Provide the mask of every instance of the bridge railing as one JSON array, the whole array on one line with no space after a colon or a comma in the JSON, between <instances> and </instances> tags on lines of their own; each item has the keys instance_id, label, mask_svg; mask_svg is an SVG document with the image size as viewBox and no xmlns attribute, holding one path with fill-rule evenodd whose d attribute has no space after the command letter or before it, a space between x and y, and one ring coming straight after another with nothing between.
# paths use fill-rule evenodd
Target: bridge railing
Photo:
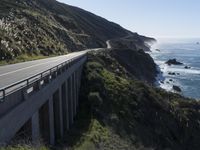
<instances>
[{"instance_id":1,"label":"bridge railing","mask_svg":"<svg viewBox=\"0 0 200 150\"><path fill-rule=\"evenodd\" d=\"M80 56L78 56L76 57L59 64L56 66L46 70L42 72L25 79L12 84L8 86L4 87L0 89L0 101L1 103L5 101L6 96L7 96L15 92L24 88L26 88L26 91L24 92L31 93L33 90L34 92L34 84L39 82L38 86L43 86L44 85L56 78L57 76L69 68L77 62L81 60L85 55L84 54ZM38 88L40 87L36 87Z\"/></svg>"}]
</instances>

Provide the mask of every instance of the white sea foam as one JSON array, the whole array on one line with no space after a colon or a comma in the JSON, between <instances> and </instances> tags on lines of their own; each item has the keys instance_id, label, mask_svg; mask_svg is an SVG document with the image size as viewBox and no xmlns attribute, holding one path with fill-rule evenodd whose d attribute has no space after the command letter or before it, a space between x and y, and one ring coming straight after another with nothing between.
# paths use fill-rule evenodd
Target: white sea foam
<instances>
[{"instance_id":1,"label":"white sea foam","mask_svg":"<svg viewBox=\"0 0 200 150\"><path fill-rule=\"evenodd\" d=\"M166 90L167 91L172 91L174 89L172 87L173 85L166 83L160 85L161 88Z\"/></svg>"},{"instance_id":2,"label":"white sea foam","mask_svg":"<svg viewBox=\"0 0 200 150\"><path fill-rule=\"evenodd\" d=\"M183 67L185 66L176 66L174 65L170 66L166 64L165 63L164 61L156 60L154 60L156 64L160 67L160 70L164 73L173 72L178 73L191 74L200 75L200 69L198 68L193 68L187 69Z\"/></svg>"},{"instance_id":3,"label":"white sea foam","mask_svg":"<svg viewBox=\"0 0 200 150\"><path fill-rule=\"evenodd\" d=\"M167 70L180 73L189 74L199 74L200 76L200 70L190 69L174 68L171 68Z\"/></svg>"}]
</instances>

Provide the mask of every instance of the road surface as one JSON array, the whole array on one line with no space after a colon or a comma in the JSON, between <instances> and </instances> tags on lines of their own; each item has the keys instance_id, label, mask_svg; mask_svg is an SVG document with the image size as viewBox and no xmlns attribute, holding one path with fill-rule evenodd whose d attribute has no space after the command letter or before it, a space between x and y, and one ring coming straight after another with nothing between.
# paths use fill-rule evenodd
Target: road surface
<instances>
[{"instance_id":1,"label":"road surface","mask_svg":"<svg viewBox=\"0 0 200 150\"><path fill-rule=\"evenodd\" d=\"M23 80L47 70L56 66L66 61L81 55L85 54L88 51L80 51L82 52L77 52L71 53L67 55L60 56L44 59L37 60L20 63L10 65L0 66L0 89L4 88L19 81Z\"/></svg>"},{"instance_id":2,"label":"road surface","mask_svg":"<svg viewBox=\"0 0 200 150\"><path fill-rule=\"evenodd\" d=\"M112 48L110 42L110 40L107 40L106 42L108 50L109 49L111 49Z\"/></svg>"}]
</instances>

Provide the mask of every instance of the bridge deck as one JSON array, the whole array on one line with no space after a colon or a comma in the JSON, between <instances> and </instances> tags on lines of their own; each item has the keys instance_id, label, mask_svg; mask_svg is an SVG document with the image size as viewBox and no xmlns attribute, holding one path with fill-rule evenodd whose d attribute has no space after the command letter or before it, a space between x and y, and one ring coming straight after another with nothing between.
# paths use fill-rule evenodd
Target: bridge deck
<instances>
[{"instance_id":1,"label":"bridge deck","mask_svg":"<svg viewBox=\"0 0 200 150\"><path fill-rule=\"evenodd\" d=\"M80 52L76 52L61 56L44 59L32 61L10 65L1 66L0 69L0 89L1 89L19 81L23 80L30 77L40 73L51 68L60 64L68 60L69 60L86 53L86 51L82 51Z\"/></svg>"}]
</instances>

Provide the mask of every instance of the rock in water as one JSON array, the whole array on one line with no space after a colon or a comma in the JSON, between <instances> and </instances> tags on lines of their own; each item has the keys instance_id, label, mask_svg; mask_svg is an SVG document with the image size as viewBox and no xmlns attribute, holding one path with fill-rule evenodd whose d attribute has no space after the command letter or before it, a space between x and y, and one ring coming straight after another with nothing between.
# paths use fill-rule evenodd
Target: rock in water
<instances>
[{"instance_id":1,"label":"rock in water","mask_svg":"<svg viewBox=\"0 0 200 150\"><path fill-rule=\"evenodd\" d=\"M190 69L192 67L188 66L183 67L186 69Z\"/></svg>"},{"instance_id":2,"label":"rock in water","mask_svg":"<svg viewBox=\"0 0 200 150\"><path fill-rule=\"evenodd\" d=\"M160 52L160 49L154 49L159 52Z\"/></svg>"},{"instance_id":3,"label":"rock in water","mask_svg":"<svg viewBox=\"0 0 200 150\"><path fill-rule=\"evenodd\" d=\"M171 65L182 65L184 63L179 62L175 59L169 59L166 63L166 64Z\"/></svg>"},{"instance_id":4,"label":"rock in water","mask_svg":"<svg viewBox=\"0 0 200 150\"><path fill-rule=\"evenodd\" d=\"M173 90L177 92L182 92L181 88L178 86L173 85Z\"/></svg>"},{"instance_id":5,"label":"rock in water","mask_svg":"<svg viewBox=\"0 0 200 150\"><path fill-rule=\"evenodd\" d=\"M176 73L174 72L170 72L167 74L172 75L176 75Z\"/></svg>"}]
</instances>

